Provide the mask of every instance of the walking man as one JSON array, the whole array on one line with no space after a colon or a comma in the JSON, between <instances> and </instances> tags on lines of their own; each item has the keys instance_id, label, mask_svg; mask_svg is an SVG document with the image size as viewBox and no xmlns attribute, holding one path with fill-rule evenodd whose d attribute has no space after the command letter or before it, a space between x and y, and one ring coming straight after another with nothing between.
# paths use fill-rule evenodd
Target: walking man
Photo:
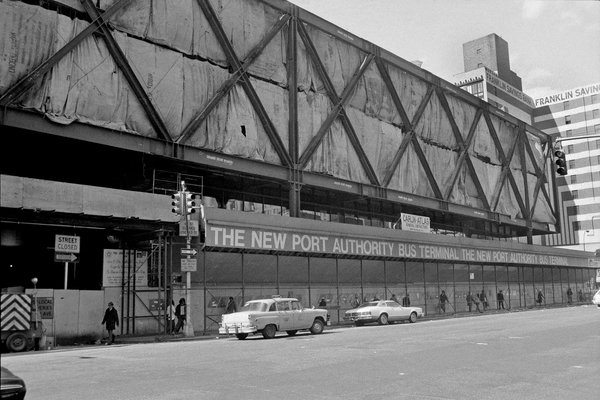
<instances>
[{"instance_id":1,"label":"walking man","mask_svg":"<svg viewBox=\"0 0 600 400\"><path fill-rule=\"evenodd\" d=\"M443 289L439 297L439 301L441 310L445 313L446 311L446 303L448 300L448 298L444 290Z\"/></svg>"},{"instance_id":2,"label":"walking man","mask_svg":"<svg viewBox=\"0 0 600 400\"><path fill-rule=\"evenodd\" d=\"M115 327L119 325L118 314L114 306L113 302L109 302L108 307L105 312L104 317L101 323L102 325L106 324L105 326L108 332L108 338L109 342L106 344L110 344L114 343L115 337L114 333Z\"/></svg>"}]
</instances>

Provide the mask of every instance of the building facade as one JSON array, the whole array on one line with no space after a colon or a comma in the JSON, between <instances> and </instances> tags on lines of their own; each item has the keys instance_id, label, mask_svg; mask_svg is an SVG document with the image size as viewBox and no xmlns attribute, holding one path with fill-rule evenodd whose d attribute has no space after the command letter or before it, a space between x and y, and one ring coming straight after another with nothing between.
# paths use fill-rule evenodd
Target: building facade
<instances>
[{"instance_id":1,"label":"building facade","mask_svg":"<svg viewBox=\"0 0 600 400\"><path fill-rule=\"evenodd\" d=\"M561 234L543 236L543 244L587 251L596 251L600 246L600 82L552 94L534 99L536 107L533 114L534 125L555 138L562 148L566 155L568 173L564 176L557 176L557 183L561 205Z\"/></svg>"},{"instance_id":2,"label":"building facade","mask_svg":"<svg viewBox=\"0 0 600 400\"><path fill-rule=\"evenodd\" d=\"M350 299L407 294L430 315L438 313L436 303L441 288L449 295L454 312L467 312L466 294L483 291L491 302L502 289L511 308L534 307L533 297L542 291L547 306L587 300L594 285L587 253L508 242L502 239L556 233L558 218L551 156L551 137L527 123L496 108L411 63L282 0L231 0L226 7L209 0L190 2L153 1L102 2L62 0L33 4L24 1L0 2L2 54L0 58L1 183L2 274L4 290L35 292L46 312L41 316L55 340L101 335L100 320L107 301L113 301L120 313L122 334L166 332L164 305L187 296L195 332L213 332L230 295L240 304L254 298L281 294L297 296L307 308L325 296L333 321L339 323ZM205 211L197 232L185 253L189 225L171 212L171 194L181 189L183 180L189 191L200 196ZM402 225L403 214L418 222L418 233ZM567 289L582 295L569 300Z\"/></svg>"}]
</instances>

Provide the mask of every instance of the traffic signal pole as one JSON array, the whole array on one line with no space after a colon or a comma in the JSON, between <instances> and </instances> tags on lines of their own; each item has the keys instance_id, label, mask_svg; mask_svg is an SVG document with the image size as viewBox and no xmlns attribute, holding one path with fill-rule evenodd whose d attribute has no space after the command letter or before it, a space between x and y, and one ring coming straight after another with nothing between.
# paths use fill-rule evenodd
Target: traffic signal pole
<instances>
[{"instance_id":1,"label":"traffic signal pole","mask_svg":"<svg viewBox=\"0 0 600 400\"><path fill-rule=\"evenodd\" d=\"M191 271L186 271L186 322L184 330L184 336L189 337L194 336L194 332L191 314L192 313L191 304ZM191 250L190 219L190 212L188 212L188 208L185 184L185 182L181 180L182 200L182 209L185 220L187 234L186 237L186 249ZM185 258L189 259L192 257L188 254Z\"/></svg>"}]
</instances>

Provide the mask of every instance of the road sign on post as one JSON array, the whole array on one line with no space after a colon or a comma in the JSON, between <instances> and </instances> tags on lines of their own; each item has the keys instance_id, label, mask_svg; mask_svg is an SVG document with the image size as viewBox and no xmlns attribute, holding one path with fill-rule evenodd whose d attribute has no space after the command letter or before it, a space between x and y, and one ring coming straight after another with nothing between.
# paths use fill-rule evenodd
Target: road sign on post
<instances>
[{"instance_id":1,"label":"road sign on post","mask_svg":"<svg viewBox=\"0 0 600 400\"><path fill-rule=\"evenodd\" d=\"M68 274L69 262L75 262L79 259L74 255L80 253L80 236L64 235L55 235L55 261L60 262L64 262L65 271L64 274L64 289L67 290L68 286Z\"/></svg>"}]
</instances>

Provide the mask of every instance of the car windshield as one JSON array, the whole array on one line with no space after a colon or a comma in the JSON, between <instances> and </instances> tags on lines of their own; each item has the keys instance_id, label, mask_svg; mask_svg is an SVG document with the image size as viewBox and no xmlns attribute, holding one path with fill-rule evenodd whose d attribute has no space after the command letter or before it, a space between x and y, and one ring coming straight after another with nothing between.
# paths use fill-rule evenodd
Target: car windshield
<instances>
[{"instance_id":1,"label":"car windshield","mask_svg":"<svg viewBox=\"0 0 600 400\"><path fill-rule=\"evenodd\" d=\"M242 311L251 311L266 312L268 309L268 304L264 302L248 302L239 310Z\"/></svg>"},{"instance_id":2,"label":"car windshield","mask_svg":"<svg viewBox=\"0 0 600 400\"><path fill-rule=\"evenodd\" d=\"M375 307L377 306L379 302L365 302L367 303L360 304L357 308L371 307Z\"/></svg>"}]
</instances>

